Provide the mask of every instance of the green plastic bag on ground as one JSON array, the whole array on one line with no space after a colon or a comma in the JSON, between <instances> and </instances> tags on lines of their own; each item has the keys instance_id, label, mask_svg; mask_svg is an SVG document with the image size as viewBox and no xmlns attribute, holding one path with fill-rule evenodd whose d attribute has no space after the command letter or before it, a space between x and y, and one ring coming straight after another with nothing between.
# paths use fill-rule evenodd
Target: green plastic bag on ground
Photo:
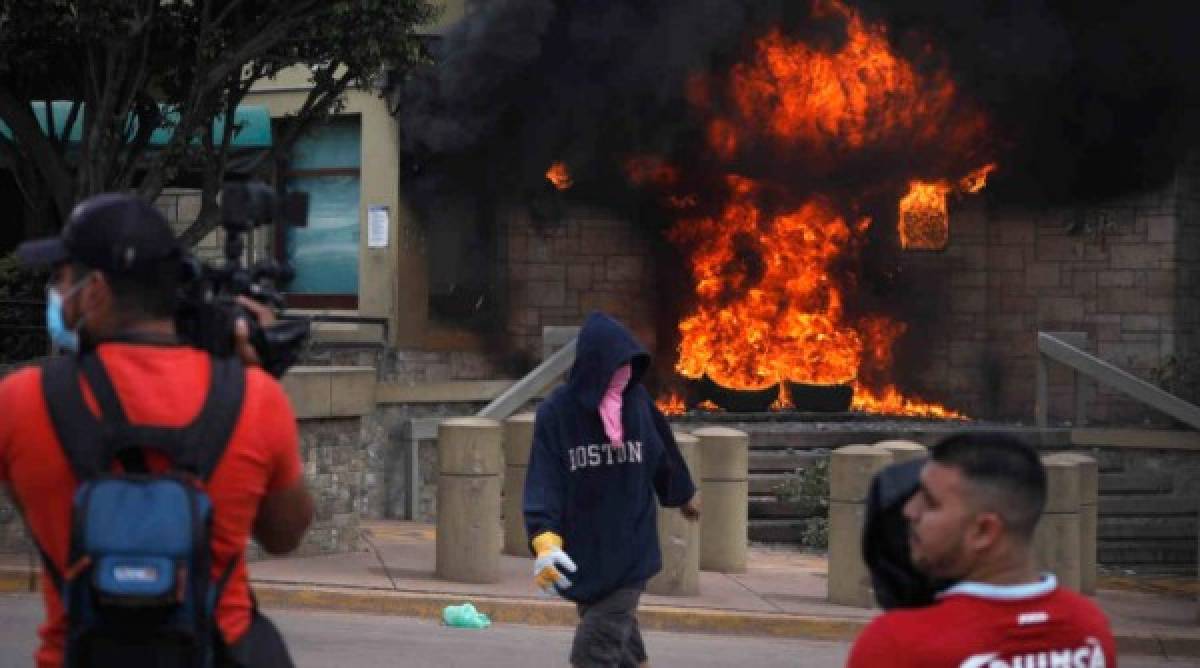
<instances>
[{"instance_id":1,"label":"green plastic bag on ground","mask_svg":"<svg viewBox=\"0 0 1200 668\"><path fill-rule=\"evenodd\" d=\"M452 605L445 608L442 616L445 624L452 627L480 629L489 627L491 623L487 615L478 611L471 603L465 603L456 606Z\"/></svg>"}]
</instances>

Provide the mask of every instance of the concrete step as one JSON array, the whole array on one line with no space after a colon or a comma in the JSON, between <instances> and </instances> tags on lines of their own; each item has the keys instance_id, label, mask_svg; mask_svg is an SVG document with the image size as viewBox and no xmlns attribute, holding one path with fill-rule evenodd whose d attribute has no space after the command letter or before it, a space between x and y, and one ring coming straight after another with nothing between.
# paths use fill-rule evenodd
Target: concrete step
<instances>
[{"instance_id":1,"label":"concrete step","mask_svg":"<svg viewBox=\"0 0 1200 668\"><path fill-rule=\"evenodd\" d=\"M1184 516L1171 516L1169 517L1103 517L1099 518L1098 537L1100 541L1145 540L1163 539L1196 541L1198 530L1196 518Z\"/></svg>"},{"instance_id":2,"label":"concrete step","mask_svg":"<svg viewBox=\"0 0 1200 668\"><path fill-rule=\"evenodd\" d=\"M1098 560L1100 564L1111 567L1134 568L1155 565L1166 565L1189 566L1194 570L1197 563L1197 540L1193 537L1189 539L1170 540L1166 539L1148 540L1143 539L1114 541L1102 540L1098 542Z\"/></svg>"},{"instance_id":3,"label":"concrete step","mask_svg":"<svg viewBox=\"0 0 1200 668\"><path fill-rule=\"evenodd\" d=\"M1106 496L1116 495L1170 493L1172 489L1172 479L1170 475L1144 472L1124 472L1120 473L1101 473L1099 477L1099 494Z\"/></svg>"},{"instance_id":4,"label":"concrete step","mask_svg":"<svg viewBox=\"0 0 1200 668\"><path fill-rule=\"evenodd\" d=\"M1099 500L1099 514L1105 517L1143 517L1166 516L1187 516L1195 519L1200 513L1200 497L1173 497L1162 495L1123 495L1121 496L1102 496Z\"/></svg>"},{"instance_id":5,"label":"concrete step","mask_svg":"<svg viewBox=\"0 0 1200 668\"><path fill-rule=\"evenodd\" d=\"M749 516L752 521L758 519L803 519L811 516L809 504L782 502L773 497L751 497L749 505Z\"/></svg>"},{"instance_id":6,"label":"concrete step","mask_svg":"<svg viewBox=\"0 0 1200 668\"><path fill-rule=\"evenodd\" d=\"M789 474L754 474L750 476L749 485L749 492L750 496L767 496L774 495L776 488L795 477Z\"/></svg>"},{"instance_id":7,"label":"concrete step","mask_svg":"<svg viewBox=\"0 0 1200 668\"><path fill-rule=\"evenodd\" d=\"M749 540L764 543L801 543L806 522L802 520L788 519L763 520L751 520L748 527Z\"/></svg>"},{"instance_id":8,"label":"concrete step","mask_svg":"<svg viewBox=\"0 0 1200 668\"><path fill-rule=\"evenodd\" d=\"M1177 430L1148 429L1080 428L1070 431L1070 442L1078 446L1136 447L1151 449L1200 449L1200 432Z\"/></svg>"},{"instance_id":9,"label":"concrete step","mask_svg":"<svg viewBox=\"0 0 1200 668\"><path fill-rule=\"evenodd\" d=\"M808 451L765 449L755 449L749 451L749 469L751 473L765 472L774 473L791 473L827 458L825 454Z\"/></svg>"}]
</instances>

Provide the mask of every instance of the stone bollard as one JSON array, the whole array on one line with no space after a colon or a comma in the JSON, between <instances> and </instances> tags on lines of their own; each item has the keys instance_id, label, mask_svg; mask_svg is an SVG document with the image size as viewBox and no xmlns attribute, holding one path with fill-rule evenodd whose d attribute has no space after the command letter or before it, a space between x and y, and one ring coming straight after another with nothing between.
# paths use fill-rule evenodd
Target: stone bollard
<instances>
[{"instance_id":1,"label":"stone bollard","mask_svg":"<svg viewBox=\"0 0 1200 668\"><path fill-rule=\"evenodd\" d=\"M505 462L503 485L503 524L504 530L503 553L512 556L527 557L531 555L530 547L526 534L523 515L523 497L526 474L533 436L535 417L535 413L523 413L508 418L504 423L503 447Z\"/></svg>"},{"instance_id":2,"label":"stone bollard","mask_svg":"<svg viewBox=\"0 0 1200 668\"><path fill-rule=\"evenodd\" d=\"M828 598L831 603L867 608L873 607L875 603L869 572L862 556L862 538L865 522L865 502L873 476L893 462L893 453L885 448L863 445L849 445L834 450L831 456L829 474L830 486L828 572Z\"/></svg>"},{"instance_id":3,"label":"stone bollard","mask_svg":"<svg viewBox=\"0 0 1200 668\"><path fill-rule=\"evenodd\" d=\"M885 449L892 453L893 457L893 463L900 463L916 459L924 458L928 456L928 451L925 446L913 441L901 440L884 440L876 443L874 447Z\"/></svg>"},{"instance_id":4,"label":"stone bollard","mask_svg":"<svg viewBox=\"0 0 1200 668\"><path fill-rule=\"evenodd\" d=\"M698 575L700 562L699 523L685 518L678 508L659 507L657 521L660 549L662 556L662 570L647 583L647 591L652 594L686 596L698 595L699 591L699 580ZM691 434L675 433L675 439L692 476L698 475L698 456L699 440Z\"/></svg>"},{"instance_id":5,"label":"stone bollard","mask_svg":"<svg viewBox=\"0 0 1200 668\"><path fill-rule=\"evenodd\" d=\"M1098 526L1098 493L1099 489L1098 464L1095 458L1089 455L1071 452L1060 455L1077 463L1080 477L1080 591L1085 594L1095 595L1097 586Z\"/></svg>"},{"instance_id":6,"label":"stone bollard","mask_svg":"<svg viewBox=\"0 0 1200 668\"><path fill-rule=\"evenodd\" d=\"M699 485L702 502L700 525L700 544L699 567L703 570L730 573L745 573L748 538L748 434L738 430L724 427L707 427L692 432L699 442L700 466Z\"/></svg>"},{"instance_id":7,"label":"stone bollard","mask_svg":"<svg viewBox=\"0 0 1200 668\"><path fill-rule=\"evenodd\" d=\"M499 579L499 565L502 539L499 521L500 517L502 449L502 429L500 423L490 419L468 417L448 419L440 423L438 430L438 468L436 554L436 574L446 580L468 583L496 583Z\"/></svg>"},{"instance_id":8,"label":"stone bollard","mask_svg":"<svg viewBox=\"0 0 1200 668\"><path fill-rule=\"evenodd\" d=\"M1080 512L1081 486L1080 465L1069 456L1059 454L1042 456L1042 461L1047 475L1047 502L1045 510L1035 532L1033 547L1038 567L1055 573L1060 584L1079 591L1081 578L1081 525Z\"/></svg>"}]
</instances>

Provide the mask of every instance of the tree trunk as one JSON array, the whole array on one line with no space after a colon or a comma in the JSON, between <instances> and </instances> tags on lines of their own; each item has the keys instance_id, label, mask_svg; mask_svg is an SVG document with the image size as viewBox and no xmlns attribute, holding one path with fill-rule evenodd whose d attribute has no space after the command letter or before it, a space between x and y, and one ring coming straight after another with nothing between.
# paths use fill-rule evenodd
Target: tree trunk
<instances>
[{"instance_id":1,"label":"tree trunk","mask_svg":"<svg viewBox=\"0 0 1200 668\"><path fill-rule=\"evenodd\" d=\"M12 131L14 140L36 168L59 215L64 219L74 205L74 179L64 157L42 130L31 108L5 87L0 87L0 116Z\"/></svg>"}]
</instances>

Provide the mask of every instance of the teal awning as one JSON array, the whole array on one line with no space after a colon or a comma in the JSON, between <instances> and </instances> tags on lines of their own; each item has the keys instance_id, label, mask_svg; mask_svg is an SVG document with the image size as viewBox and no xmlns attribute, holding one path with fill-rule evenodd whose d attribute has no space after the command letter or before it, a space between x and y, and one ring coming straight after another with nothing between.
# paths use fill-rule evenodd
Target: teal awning
<instances>
[{"instance_id":1,"label":"teal awning","mask_svg":"<svg viewBox=\"0 0 1200 668\"><path fill-rule=\"evenodd\" d=\"M236 127L231 142L231 148L268 148L272 145L271 118L267 107L260 105L242 105L235 110ZM153 147L164 147L172 137L174 123L178 118L178 112L163 106L163 114L168 124L155 130L151 136L149 145ZM71 101L55 100L50 106L56 136L61 139L64 134L64 128L73 104ZM49 133L49 127L45 102L38 101L31 104L43 132ZM69 144L80 143L83 123L81 118L85 111L82 107L67 139ZM224 133L225 115L221 114L214 121L214 137L219 139ZM131 115L128 124L128 136L133 137L137 131L137 118ZM0 119L0 135L7 139L12 140L12 132L4 122Z\"/></svg>"}]
</instances>

